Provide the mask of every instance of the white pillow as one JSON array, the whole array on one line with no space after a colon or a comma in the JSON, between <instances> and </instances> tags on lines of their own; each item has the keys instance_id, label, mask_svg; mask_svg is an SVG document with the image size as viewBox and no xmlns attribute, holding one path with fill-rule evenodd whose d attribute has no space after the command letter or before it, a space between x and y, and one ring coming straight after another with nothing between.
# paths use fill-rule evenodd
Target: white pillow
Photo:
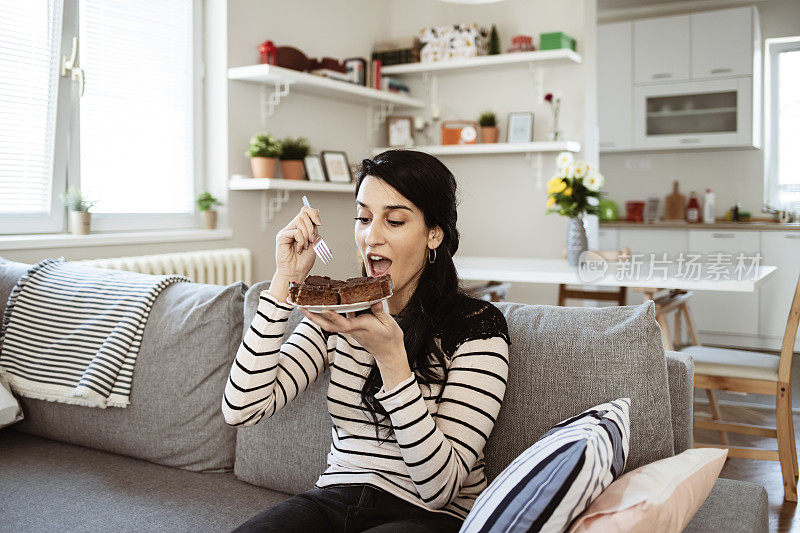
<instances>
[{"instance_id":1,"label":"white pillow","mask_svg":"<svg viewBox=\"0 0 800 533\"><path fill-rule=\"evenodd\" d=\"M519 456L479 495L461 528L460 533L551 531L564 531L574 519L584 511L594 499L622 473L629 450L630 427L629 420L630 398L622 398L589 409L556 425Z\"/></svg>"},{"instance_id":2,"label":"white pillow","mask_svg":"<svg viewBox=\"0 0 800 533\"><path fill-rule=\"evenodd\" d=\"M10 425L23 419L24 418L20 404L18 402L11 392L11 389L5 377L0 372L0 428Z\"/></svg>"}]
</instances>

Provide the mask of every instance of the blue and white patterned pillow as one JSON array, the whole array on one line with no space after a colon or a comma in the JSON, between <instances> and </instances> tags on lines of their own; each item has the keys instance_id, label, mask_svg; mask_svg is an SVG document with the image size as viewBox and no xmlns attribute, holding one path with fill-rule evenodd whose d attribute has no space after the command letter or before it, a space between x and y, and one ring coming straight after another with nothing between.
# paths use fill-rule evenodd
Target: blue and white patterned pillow
<instances>
[{"instance_id":1,"label":"blue and white patterned pillow","mask_svg":"<svg viewBox=\"0 0 800 533\"><path fill-rule=\"evenodd\" d=\"M630 426L629 420L630 398L622 398L589 409L554 426L534 444L519 456L479 495L459 533L551 531L564 531L575 518L615 479L622 473L629 450Z\"/></svg>"}]
</instances>

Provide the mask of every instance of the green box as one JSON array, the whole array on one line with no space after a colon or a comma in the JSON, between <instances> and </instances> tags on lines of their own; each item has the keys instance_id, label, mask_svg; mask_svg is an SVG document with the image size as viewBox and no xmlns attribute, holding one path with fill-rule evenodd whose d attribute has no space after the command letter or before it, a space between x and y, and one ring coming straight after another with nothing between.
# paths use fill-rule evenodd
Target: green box
<instances>
[{"instance_id":1,"label":"green box","mask_svg":"<svg viewBox=\"0 0 800 533\"><path fill-rule=\"evenodd\" d=\"M553 32L549 33L540 33L540 50L551 50L569 48L576 52L576 40L562 32Z\"/></svg>"}]
</instances>

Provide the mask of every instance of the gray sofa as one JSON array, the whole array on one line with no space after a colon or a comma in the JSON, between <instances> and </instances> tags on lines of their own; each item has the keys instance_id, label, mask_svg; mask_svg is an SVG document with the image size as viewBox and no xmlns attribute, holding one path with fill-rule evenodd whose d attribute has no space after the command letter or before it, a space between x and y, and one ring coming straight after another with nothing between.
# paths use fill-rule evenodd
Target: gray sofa
<instances>
[{"instance_id":1,"label":"gray sofa","mask_svg":"<svg viewBox=\"0 0 800 533\"><path fill-rule=\"evenodd\" d=\"M234 429L225 423L219 407L230 366L243 333L255 313L259 294L268 284L222 286L180 283L168 287L153 305L137 360L129 407L101 409L20 398L26 419L0 431L0 529L4 531L229 531L252 516L295 493L309 489L324 468L330 442L330 419L326 411L324 378L271 419L249 428ZM554 423L604 401L625 396L632 398L631 447L627 470L686 449L690 443L693 361L681 353L663 352L651 305L592 309L498 303L507 320L511 337L509 383L503 407L485 452L489 481ZM686 531L767 532L767 496L763 486L720 478ZM28 265L0 260L0 312L5 305L9 291ZM303 315L293 312L286 330L290 332Z\"/></svg>"}]
</instances>

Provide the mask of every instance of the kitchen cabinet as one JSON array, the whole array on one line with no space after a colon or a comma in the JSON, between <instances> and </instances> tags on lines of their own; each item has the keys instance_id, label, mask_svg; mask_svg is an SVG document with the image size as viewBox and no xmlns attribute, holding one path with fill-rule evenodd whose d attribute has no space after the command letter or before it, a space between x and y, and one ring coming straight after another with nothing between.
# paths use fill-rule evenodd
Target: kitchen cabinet
<instances>
[{"instance_id":1,"label":"kitchen cabinet","mask_svg":"<svg viewBox=\"0 0 800 533\"><path fill-rule=\"evenodd\" d=\"M752 76L754 64L754 49L759 46L753 42L758 31L753 27L756 19L754 6L691 14L691 71L693 79L699 79L735 76Z\"/></svg>"},{"instance_id":2,"label":"kitchen cabinet","mask_svg":"<svg viewBox=\"0 0 800 533\"><path fill-rule=\"evenodd\" d=\"M751 335L758 335L759 288L752 293L730 293L707 291L695 291L690 306L695 327L701 332L708 332ZM759 231L750 231L689 230L689 253L701 253L703 262L714 261L712 254L717 252L729 255L732 262L736 265L736 255L742 252L746 258L754 256L760 251Z\"/></svg>"},{"instance_id":3,"label":"kitchen cabinet","mask_svg":"<svg viewBox=\"0 0 800 533\"><path fill-rule=\"evenodd\" d=\"M619 229L618 242L620 248L628 246L631 251L632 258L637 254L645 254L636 258L641 261L650 261L650 254L655 254L655 259L660 260L665 252L669 259L674 259L678 254L686 251L688 247L689 230L655 229L636 229Z\"/></svg>"},{"instance_id":4,"label":"kitchen cabinet","mask_svg":"<svg viewBox=\"0 0 800 533\"><path fill-rule=\"evenodd\" d=\"M690 80L690 74L691 15L686 15L640 20L633 22L633 70L635 83L643 83Z\"/></svg>"},{"instance_id":5,"label":"kitchen cabinet","mask_svg":"<svg viewBox=\"0 0 800 533\"><path fill-rule=\"evenodd\" d=\"M612 228L600 228L598 231L598 249L604 251L619 250L617 239L618 233L616 229Z\"/></svg>"},{"instance_id":6,"label":"kitchen cabinet","mask_svg":"<svg viewBox=\"0 0 800 533\"><path fill-rule=\"evenodd\" d=\"M759 145L758 125L754 123L752 100L752 80L748 77L715 80L695 81L686 83L637 86L634 90L634 147L644 149L691 148L706 147L710 148L755 146Z\"/></svg>"},{"instance_id":7,"label":"kitchen cabinet","mask_svg":"<svg viewBox=\"0 0 800 533\"><path fill-rule=\"evenodd\" d=\"M598 26L598 121L601 152L719 148L761 148L761 41L757 8L750 6L675 16L630 21L631 51L626 50L627 27L624 22ZM629 68L632 82L626 82ZM623 85L631 87L630 93Z\"/></svg>"},{"instance_id":8,"label":"kitchen cabinet","mask_svg":"<svg viewBox=\"0 0 800 533\"><path fill-rule=\"evenodd\" d=\"M773 337L779 344L784 334L789 311L800 272L800 232L796 231L781 232L777 231L761 232L761 246L762 264L778 266L776 272L766 279L759 290L759 334L766 336ZM800 350L800 337L795 342L795 350Z\"/></svg>"},{"instance_id":9,"label":"kitchen cabinet","mask_svg":"<svg viewBox=\"0 0 800 533\"><path fill-rule=\"evenodd\" d=\"M597 32L598 62L598 101L602 103L598 109L599 137L599 146L601 150L609 151L630 149L633 145L632 140L632 92L633 84L632 53L632 22L627 22L599 25Z\"/></svg>"}]
</instances>

